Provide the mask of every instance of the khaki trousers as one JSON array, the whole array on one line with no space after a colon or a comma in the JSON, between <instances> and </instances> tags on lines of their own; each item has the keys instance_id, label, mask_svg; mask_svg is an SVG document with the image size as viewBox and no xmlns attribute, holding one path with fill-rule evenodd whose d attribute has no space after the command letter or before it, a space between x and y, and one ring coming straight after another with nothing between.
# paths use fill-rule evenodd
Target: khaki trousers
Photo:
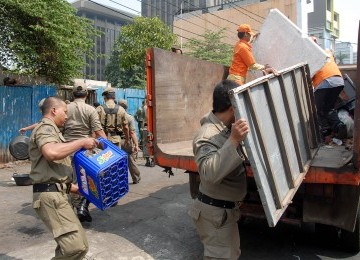
<instances>
[{"instance_id":1,"label":"khaki trousers","mask_svg":"<svg viewBox=\"0 0 360 260\"><path fill-rule=\"evenodd\" d=\"M204 247L204 259L226 259L237 260L240 256L241 253L240 248L240 239L237 222L240 216L240 212L238 208L230 209L225 209L205 204L196 199L195 199L188 212L196 226L197 232Z\"/></svg>"},{"instance_id":2,"label":"khaki trousers","mask_svg":"<svg viewBox=\"0 0 360 260\"><path fill-rule=\"evenodd\" d=\"M88 250L88 242L83 228L75 214L69 201L69 196L63 192L41 192L39 193L34 193L33 198L33 207L40 218L52 233L57 244L55 251L55 257L52 259L80 259L84 258Z\"/></svg>"},{"instance_id":3,"label":"khaki trousers","mask_svg":"<svg viewBox=\"0 0 360 260\"><path fill-rule=\"evenodd\" d=\"M126 141L122 140L121 143L121 149L125 151L128 155L128 168L133 181L133 182L137 183L140 179L140 172L138 168L134 157L132 145L128 146L125 146L124 143Z\"/></svg>"}]
</instances>

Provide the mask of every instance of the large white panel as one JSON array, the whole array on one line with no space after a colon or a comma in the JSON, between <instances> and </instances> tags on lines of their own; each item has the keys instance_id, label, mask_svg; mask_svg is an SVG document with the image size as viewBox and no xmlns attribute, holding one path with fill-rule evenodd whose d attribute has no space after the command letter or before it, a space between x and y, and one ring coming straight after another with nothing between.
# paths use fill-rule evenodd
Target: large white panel
<instances>
[{"instance_id":1,"label":"large white panel","mask_svg":"<svg viewBox=\"0 0 360 260\"><path fill-rule=\"evenodd\" d=\"M309 66L311 77L324 65L328 57L321 47L316 44L311 40L291 21L277 9L271 9L262 26L259 35L253 44L253 52L256 62L262 64L269 64L278 70L284 69L303 62L308 64Z\"/></svg>"},{"instance_id":2,"label":"large white panel","mask_svg":"<svg viewBox=\"0 0 360 260\"><path fill-rule=\"evenodd\" d=\"M312 92L307 73L307 65L301 64L279 71L280 76L269 75L250 82L231 90L231 97L235 110L236 118L244 118L249 122L250 131L244 141L246 152L248 156L269 226L275 226L290 203L301 183L317 150L318 142L310 136L316 136L317 129L313 114L313 108L311 104Z\"/></svg>"}]
</instances>

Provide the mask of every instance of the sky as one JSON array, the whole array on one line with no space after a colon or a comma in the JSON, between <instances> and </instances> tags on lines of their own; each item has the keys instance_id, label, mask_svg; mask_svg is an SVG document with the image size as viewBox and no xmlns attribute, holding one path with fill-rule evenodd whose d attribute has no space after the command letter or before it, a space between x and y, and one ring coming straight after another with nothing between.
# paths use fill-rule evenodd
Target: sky
<instances>
[{"instance_id":1,"label":"sky","mask_svg":"<svg viewBox=\"0 0 360 260\"><path fill-rule=\"evenodd\" d=\"M339 40L353 43L357 43L358 37L358 31L360 16L360 0L334 0L334 9L340 16L340 35Z\"/></svg>"},{"instance_id":2,"label":"sky","mask_svg":"<svg viewBox=\"0 0 360 260\"><path fill-rule=\"evenodd\" d=\"M104 5L118 9L123 10L130 13L138 15L141 15L141 1L139 0L112 0L114 1L108 0L92 0L90 1L96 2L100 4ZM66 0L70 3L72 3L76 1L77 0ZM129 8L127 8L123 7L125 6ZM138 11L133 11L136 10Z\"/></svg>"},{"instance_id":3,"label":"sky","mask_svg":"<svg viewBox=\"0 0 360 260\"><path fill-rule=\"evenodd\" d=\"M334 0L334 10L339 13L340 17L340 36L339 40L346 42L357 43L358 36L358 31L360 16L360 0ZM125 11L133 14L140 15L141 13L141 1L137 0L91 0L93 1ZM68 0L69 3L74 2L74 0ZM130 7L126 9L124 6ZM116 2L120 4L116 4ZM312 0L317 1L319 0Z\"/></svg>"}]
</instances>

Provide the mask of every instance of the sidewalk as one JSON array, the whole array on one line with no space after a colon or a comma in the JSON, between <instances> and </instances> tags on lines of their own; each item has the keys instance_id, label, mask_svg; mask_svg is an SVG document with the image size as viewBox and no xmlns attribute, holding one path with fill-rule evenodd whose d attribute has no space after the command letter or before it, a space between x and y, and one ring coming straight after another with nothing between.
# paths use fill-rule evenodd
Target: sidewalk
<instances>
[{"instance_id":1,"label":"sidewalk","mask_svg":"<svg viewBox=\"0 0 360 260\"><path fill-rule=\"evenodd\" d=\"M119 259L123 260L132 259L201 259L202 247L191 221L186 212L191 200L189 193L188 175L181 170L174 170L175 176L168 178L167 174L162 172L162 168L158 167L149 168L144 166L145 160L138 160L142 178L140 183L135 185L129 183L129 193L121 199L116 207L101 211L91 205L92 223L83 223L89 243L89 252L86 259ZM0 259L35 259L49 259L54 256L55 243L51 235L44 225L37 217L31 206L32 198L32 186L17 186L11 179L13 172L30 173L30 163L18 162L10 167L0 169L0 195L2 199L0 206L1 215L0 226L2 231L0 235Z\"/></svg>"}]
</instances>

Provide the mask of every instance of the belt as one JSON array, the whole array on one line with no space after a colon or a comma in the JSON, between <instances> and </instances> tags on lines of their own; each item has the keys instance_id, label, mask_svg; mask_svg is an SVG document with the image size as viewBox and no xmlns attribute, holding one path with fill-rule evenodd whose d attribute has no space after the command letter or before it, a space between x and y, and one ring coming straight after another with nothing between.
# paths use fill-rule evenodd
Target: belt
<instances>
[{"instance_id":1,"label":"belt","mask_svg":"<svg viewBox=\"0 0 360 260\"><path fill-rule=\"evenodd\" d=\"M109 132L108 134L111 136L121 136L121 133L119 132Z\"/></svg>"},{"instance_id":2,"label":"belt","mask_svg":"<svg viewBox=\"0 0 360 260\"><path fill-rule=\"evenodd\" d=\"M34 193L39 192L61 192L65 190L66 194L70 192L71 184L59 183L35 183L37 184L33 184L33 191Z\"/></svg>"},{"instance_id":3,"label":"belt","mask_svg":"<svg viewBox=\"0 0 360 260\"><path fill-rule=\"evenodd\" d=\"M220 200L212 198L200 192L198 194L198 200L206 204L211 205L217 207L223 208L232 209L235 207L236 203L231 201Z\"/></svg>"}]
</instances>

